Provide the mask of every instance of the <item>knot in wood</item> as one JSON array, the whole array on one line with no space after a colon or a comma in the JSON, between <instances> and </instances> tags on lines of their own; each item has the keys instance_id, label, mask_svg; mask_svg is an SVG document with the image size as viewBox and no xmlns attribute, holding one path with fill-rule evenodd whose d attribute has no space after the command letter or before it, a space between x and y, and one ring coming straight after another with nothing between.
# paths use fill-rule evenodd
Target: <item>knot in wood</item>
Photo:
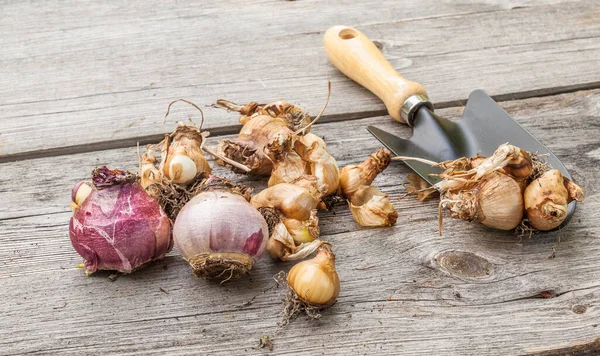
<instances>
[{"instance_id":1,"label":"knot in wood","mask_svg":"<svg viewBox=\"0 0 600 356\"><path fill-rule=\"evenodd\" d=\"M583 314L586 312L587 308L585 305L577 304L572 307L572 311L577 314Z\"/></svg>"},{"instance_id":2,"label":"knot in wood","mask_svg":"<svg viewBox=\"0 0 600 356\"><path fill-rule=\"evenodd\" d=\"M446 251L437 256L436 260L439 267L454 276L464 278L475 278L488 276L490 273L490 263L484 258L470 252L458 251Z\"/></svg>"}]
</instances>

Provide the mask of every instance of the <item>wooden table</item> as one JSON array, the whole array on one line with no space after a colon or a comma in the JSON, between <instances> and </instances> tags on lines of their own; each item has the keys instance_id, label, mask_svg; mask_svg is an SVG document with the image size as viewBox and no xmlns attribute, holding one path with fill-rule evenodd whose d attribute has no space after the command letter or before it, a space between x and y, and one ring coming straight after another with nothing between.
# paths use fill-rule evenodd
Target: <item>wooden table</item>
<instances>
[{"instance_id":1,"label":"wooden table","mask_svg":"<svg viewBox=\"0 0 600 356\"><path fill-rule=\"evenodd\" d=\"M600 353L600 126L600 2L596 1L392 1L236 1L200 5L189 2L144 1L126 6L111 2L57 2L3 1L0 7L0 273L0 354L130 354L210 354L227 355L272 353L258 347L260 338L271 334L276 355L389 354L459 355L562 354L594 355ZM292 266L261 258L251 276L222 286L196 279L176 251L143 270L111 281L104 271L88 278L76 266L81 260L70 245L68 234L70 188L99 165L136 170L138 144L156 142L180 120L197 116L193 109L178 105L163 126L167 103L181 97L205 106L222 97L239 102L287 99L316 114L325 102L328 80L332 82L331 104L313 132L323 137L341 166L361 161L381 146L364 129L370 123L407 137L411 130L390 120L378 99L339 73L327 60L322 43L323 32L333 24L353 25L368 35L402 74L425 85L440 115L457 119L471 90L481 88L492 94L513 117L558 155L587 193L567 230L520 239L513 234L489 230L477 224L445 219L443 238L437 235L437 204L405 197L404 179L410 169L396 161L374 182L391 198L399 213L398 224L390 228L360 228L343 205L320 215L322 237L334 245L342 287L338 302L317 323L301 317L276 334L282 290L274 287L273 275ZM236 114L206 107L206 124L213 144L239 130ZM259 188L265 183L216 167L216 173Z\"/></svg>"}]
</instances>

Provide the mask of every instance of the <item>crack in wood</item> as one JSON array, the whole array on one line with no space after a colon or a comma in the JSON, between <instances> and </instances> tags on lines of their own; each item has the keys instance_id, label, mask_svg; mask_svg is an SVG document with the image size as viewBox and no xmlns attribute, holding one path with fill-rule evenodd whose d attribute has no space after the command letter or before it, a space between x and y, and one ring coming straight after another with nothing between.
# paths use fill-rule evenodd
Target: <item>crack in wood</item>
<instances>
[{"instance_id":1,"label":"crack in wood","mask_svg":"<svg viewBox=\"0 0 600 356\"><path fill-rule=\"evenodd\" d=\"M158 142L164 137L164 134L151 135L97 142L46 149L27 151L6 155L0 155L0 164L15 161L59 156L73 154L131 147L139 144L141 146ZM518 92L495 95L491 97L497 102L521 100L539 97L544 97L571 93L586 90L600 89L600 81L588 83L558 87L538 89L529 91ZM315 126L333 122L356 120L387 115L387 110L375 111L359 112L344 114L324 115ZM241 125L235 125L233 126L227 126L210 128L211 138L234 134L240 131ZM444 109L465 106L467 101L466 99L452 101L435 103L435 109Z\"/></svg>"}]
</instances>

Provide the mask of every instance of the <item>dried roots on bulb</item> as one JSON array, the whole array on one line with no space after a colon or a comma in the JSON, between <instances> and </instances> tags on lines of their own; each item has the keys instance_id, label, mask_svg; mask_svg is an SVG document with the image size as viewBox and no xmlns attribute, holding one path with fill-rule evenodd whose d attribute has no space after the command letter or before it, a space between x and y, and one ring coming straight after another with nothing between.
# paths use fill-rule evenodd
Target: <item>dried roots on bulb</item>
<instances>
[{"instance_id":1,"label":"dried roots on bulb","mask_svg":"<svg viewBox=\"0 0 600 356\"><path fill-rule=\"evenodd\" d=\"M270 174L273 168L273 162L277 161L291 149L293 143L294 131L289 128L284 120L280 118L276 118L266 115L258 115L247 122L242 128L237 138L230 140L224 140L219 143L215 150L217 154L232 160L250 168L249 174L266 176ZM230 166L227 162L217 158L215 161L220 165ZM241 173L238 169L232 167L233 170Z\"/></svg>"},{"instance_id":2,"label":"dried roots on bulb","mask_svg":"<svg viewBox=\"0 0 600 356\"><path fill-rule=\"evenodd\" d=\"M548 154L540 154L536 152L528 152L532 160L533 169L529 177L529 182L530 182L542 176L546 172L553 168L548 164Z\"/></svg>"},{"instance_id":3,"label":"dried roots on bulb","mask_svg":"<svg viewBox=\"0 0 600 356\"><path fill-rule=\"evenodd\" d=\"M441 233L441 210L446 207L451 217L471 221L476 220L489 227L504 230L518 229L523 230L525 225L530 225L534 228L548 230L560 225L566 215L566 203L569 199L565 189L561 190L559 186L562 182L562 176L552 176L553 182L546 175L551 167L536 153L529 153L518 147L508 144L503 144L489 157L477 156L438 163L409 157L397 157L393 159L404 160L412 159L445 169L439 176L443 179L432 187L441 192L440 211L440 235ZM540 202L552 194L548 190L541 192L538 188L545 184L556 187L557 195L561 197L556 205L545 205ZM569 185L574 192L574 196L582 196L584 192L570 181ZM527 223L523 220L524 210L527 206L529 209ZM528 190L532 192L537 189L536 193L523 194ZM545 208L544 219L539 218ZM539 184L529 183L533 180Z\"/></svg>"},{"instance_id":4,"label":"dried roots on bulb","mask_svg":"<svg viewBox=\"0 0 600 356\"><path fill-rule=\"evenodd\" d=\"M316 250L320 246L318 220L316 209L324 191L314 176L304 176L292 183L281 183L271 186L252 197L251 204L262 213L269 226L269 239L267 250L272 257L285 261L303 258Z\"/></svg>"},{"instance_id":5,"label":"dried roots on bulb","mask_svg":"<svg viewBox=\"0 0 600 356\"><path fill-rule=\"evenodd\" d=\"M190 184L184 185L171 183L165 180L153 184L146 187L146 192L157 201L171 220L174 221L185 204L191 200L194 196L198 194L199 190L202 186L204 179L196 179Z\"/></svg>"},{"instance_id":6,"label":"dried roots on bulb","mask_svg":"<svg viewBox=\"0 0 600 356\"><path fill-rule=\"evenodd\" d=\"M584 193L583 189L562 175L558 170L553 169L546 172L527 186L524 193L524 199L526 212L529 223L533 228L542 231L547 231L559 227L565 219L568 214L567 204L574 200L579 201L583 201L584 197Z\"/></svg>"},{"instance_id":7,"label":"dried roots on bulb","mask_svg":"<svg viewBox=\"0 0 600 356\"><path fill-rule=\"evenodd\" d=\"M524 209L522 192L518 184L512 177L500 172L491 172L475 182L458 190L450 190L442 193L440 204L440 208L446 208L451 217L468 221L477 221L488 227L503 230L512 230L522 222Z\"/></svg>"},{"instance_id":8,"label":"dried roots on bulb","mask_svg":"<svg viewBox=\"0 0 600 356\"><path fill-rule=\"evenodd\" d=\"M199 128L195 126L188 126L180 122L177 128L173 133L169 134L157 145L148 145L145 153L140 157L139 179L140 183L152 197L156 199L170 218L174 221L179 211L196 193L203 180L209 176L212 170L202 152L203 143L208 133L201 133ZM161 151L161 161L157 162L154 151L159 146Z\"/></svg>"},{"instance_id":9,"label":"dried roots on bulb","mask_svg":"<svg viewBox=\"0 0 600 356\"><path fill-rule=\"evenodd\" d=\"M416 194L419 201L424 201L434 196L437 191L426 181L414 172L407 173L408 184L404 184L408 192L407 194Z\"/></svg>"},{"instance_id":10,"label":"dried roots on bulb","mask_svg":"<svg viewBox=\"0 0 600 356\"><path fill-rule=\"evenodd\" d=\"M250 102L244 105L237 104L223 99L218 99L216 105L232 111L241 113L240 122L243 125L257 116L264 115L284 120L289 128L295 132L310 123L310 117L306 111L296 106L285 101L278 101L267 104L261 104L254 102Z\"/></svg>"},{"instance_id":11,"label":"dried roots on bulb","mask_svg":"<svg viewBox=\"0 0 600 356\"><path fill-rule=\"evenodd\" d=\"M218 157L217 153L211 152L204 144L206 139L209 135L208 131L202 132L201 128L204 118L202 111L198 106L184 99L180 99L170 103L165 118L169 115L170 108L175 103L182 100L198 109L202 116L202 122L199 128L196 124L187 125L179 121L176 130L170 134L166 134L164 139L156 145L148 145L145 152L140 158L138 177L140 185L145 188L148 193L157 200L172 221L174 221L181 208L193 197L198 193L198 189L206 178L210 176L212 170L202 151L206 151ZM155 153L155 149L160 149L162 159L158 162ZM247 167L231 162L241 169L248 171Z\"/></svg>"},{"instance_id":12,"label":"dried roots on bulb","mask_svg":"<svg viewBox=\"0 0 600 356\"><path fill-rule=\"evenodd\" d=\"M339 277L335 268L335 256L332 251L331 245L327 243L323 243L317 250L317 254L314 258L300 262L292 267L289 272L285 281L287 287L287 292L284 300L282 314L282 325L286 325L291 320L303 312L313 319L321 318L320 311L332 306L336 301L340 291L340 282Z\"/></svg>"},{"instance_id":13,"label":"dried roots on bulb","mask_svg":"<svg viewBox=\"0 0 600 356\"><path fill-rule=\"evenodd\" d=\"M197 195L185 205L177 217L173 231L173 237L178 250L190 265L193 273L198 277L205 279L224 281L238 278L246 274L252 269L255 259L261 256L265 249L268 237L268 226L261 213L249 204L250 188L234 184L227 180L216 176L211 176L199 187Z\"/></svg>"},{"instance_id":14,"label":"dried roots on bulb","mask_svg":"<svg viewBox=\"0 0 600 356\"><path fill-rule=\"evenodd\" d=\"M243 106L224 100L218 100L217 105L240 112L242 116L239 121L244 125L236 139L220 141L215 151L223 156L247 166L252 170L248 173L259 175L269 175L273 169L274 163L284 160L286 155L292 148L295 133L299 128L310 124L310 118L306 112L295 106L283 101L267 104L259 104L251 102ZM217 163L227 166L227 163L217 159Z\"/></svg>"},{"instance_id":15,"label":"dried roots on bulb","mask_svg":"<svg viewBox=\"0 0 600 356\"><path fill-rule=\"evenodd\" d=\"M461 170L455 171L451 173L443 172L453 177L467 178L473 181L477 180L485 175L497 170L501 170L508 175L516 179L521 179L529 177L533 169L532 160L527 152L515 146L507 144L501 144L491 157L483 159L480 155L466 160L468 160L472 168L465 171ZM440 163L439 166L446 169L454 167L456 161L448 161ZM460 158L458 161L464 160L466 158ZM473 163L475 160L476 164Z\"/></svg>"},{"instance_id":16,"label":"dried roots on bulb","mask_svg":"<svg viewBox=\"0 0 600 356\"><path fill-rule=\"evenodd\" d=\"M209 178L198 179L201 177L197 177L192 183L186 185L174 184L164 180L162 182L148 186L146 190L150 196L157 200L169 218L174 221L183 207L194 197L201 191L206 188L206 184ZM232 184L232 187L228 188L245 197L249 200L252 189L241 185Z\"/></svg>"},{"instance_id":17,"label":"dried roots on bulb","mask_svg":"<svg viewBox=\"0 0 600 356\"><path fill-rule=\"evenodd\" d=\"M523 191L533 176L546 167L543 163L533 159L529 153L518 147L508 144L503 144L488 158L479 155L469 158L461 158L450 161L445 161L434 165L446 170L440 175L444 180L436 185L437 190L443 191L463 189L486 175L499 171L513 178L519 185Z\"/></svg>"},{"instance_id":18,"label":"dried roots on bulb","mask_svg":"<svg viewBox=\"0 0 600 356\"><path fill-rule=\"evenodd\" d=\"M269 104L260 104L253 102L244 105L240 105L224 100L218 100L216 105L242 113L240 121L243 125L237 138L230 140L224 140L219 143L215 151L221 156L242 164L250 169L248 173L265 176L270 175L274 168L274 163L286 158L287 154L294 149L294 141L300 136L307 134L312 126L322 115L328 103L331 86L329 82L329 91L325 105L312 122L310 116L303 110L285 101L279 101ZM229 165L221 159L216 159L217 163L224 165Z\"/></svg>"}]
</instances>

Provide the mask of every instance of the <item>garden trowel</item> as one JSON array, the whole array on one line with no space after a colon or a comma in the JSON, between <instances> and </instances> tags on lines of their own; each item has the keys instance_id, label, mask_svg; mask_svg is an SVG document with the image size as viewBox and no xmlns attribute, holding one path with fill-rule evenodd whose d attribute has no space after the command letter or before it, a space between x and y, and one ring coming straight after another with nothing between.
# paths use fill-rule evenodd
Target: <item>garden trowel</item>
<instances>
[{"instance_id":1,"label":"garden trowel","mask_svg":"<svg viewBox=\"0 0 600 356\"><path fill-rule=\"evenodd\" d=\"M457 121L451 121L436 115L425 90L421 84L407 80L399 74L383 56L376 46L362 33L354 28L343 26L334 26L324 34L324 45L330 61L343 73L379 97L385 104L391 117L397 121L407 124L413 128L413 136L409 139L403 139L372 126L367 128L379 141L397 156L414 157L436 162L478 155L489 156L502 144L509 143L530 152L547 155L548 163L554 168L560 170L565 177L571 179L569 172L556 156L513 119L489 96L483 90L477 90L471 93L461 119ZM437 183L440 179L436 174L442 171L438 168L413 160L408 160L404 162L431 185ZM562 226L567 224L575 209L576 202L569 203L568 215Z\"/></svg>"}]
</instances>

